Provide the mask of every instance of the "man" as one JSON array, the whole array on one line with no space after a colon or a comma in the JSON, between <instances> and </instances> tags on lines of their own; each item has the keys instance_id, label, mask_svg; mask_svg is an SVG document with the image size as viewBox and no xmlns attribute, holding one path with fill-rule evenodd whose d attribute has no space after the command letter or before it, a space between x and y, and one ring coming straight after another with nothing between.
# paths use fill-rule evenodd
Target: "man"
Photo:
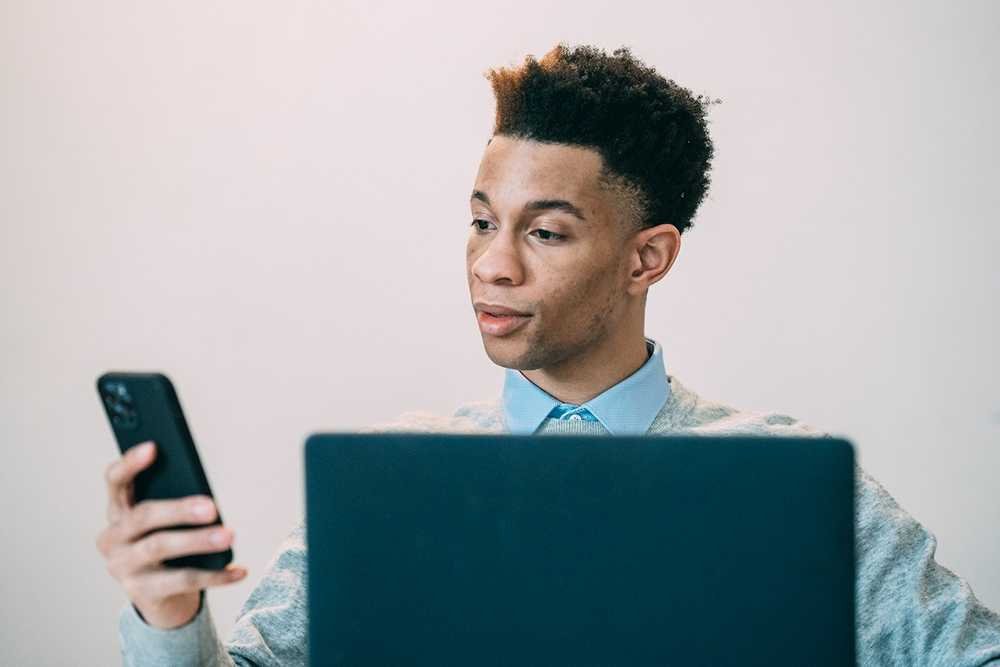
<instances>
[{"instance_id":1,"label":"man","mask_svg":"<svg viewBox=\"0 0 1000 667\"><path fill-rule=\"evenodd\" d=\"M451 419L411 412L379 430L616 435L684 433L798 435L826 436L786 415L745 412L701 398L665 371L661 345L643 334L647 289L666 275L680 251L680 241L705 193L713 150L705 125L705 100L666 80L621 48L611 56L587 46L572 50L560 45L539 61L529 57L521 67L489 72L497 102L496 125L481 162L471 197L472 219L467 249L467 283L488 357L507 369L501 398L461 407ZM236 567L221 573L165 570L159 562L176 555L225 549L233 535L224 528L221 543L208 542L209 528L148 535L149 531L183 521L209 523L215 508L196 519L191 499L130 504L130 481L156 454L127 455L108 468L109 526L97 539L110 573L122 583L130 599L119 620L126 664L301 665L306 655L305 527L300 523L290 534L244 606L228 644L218 640L203 590L242 578L246 572ZM861 664L1000 665L1000 617L982 606L964 581L934 561L935 538L903 511L877 482L858 467L856 481L858 653Z\"/></svg>"}]
</instances>

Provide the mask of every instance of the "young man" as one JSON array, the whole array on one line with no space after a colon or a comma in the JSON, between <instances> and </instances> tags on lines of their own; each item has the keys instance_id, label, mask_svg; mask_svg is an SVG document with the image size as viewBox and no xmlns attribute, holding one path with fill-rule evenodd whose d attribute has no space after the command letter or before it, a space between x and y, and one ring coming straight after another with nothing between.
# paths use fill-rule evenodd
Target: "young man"
<instances>
[{"instance_id":1,"label":"young man","mask_svg":"<svg viewBox=\"0 0 1000 667\"><path fill-rule=\"evenodd\" d=\"M483 156L471 197L472 219L467 249L467 275L471 298L488 358L507 369L500 398L462 407L450 419L412 412L379 430L450 431L532 434L715 434L826 435L786 415L747 412L701 398L665 371L662 347L644 334L645 299L649 287L666 275L679 253L681 239L705 193L713 150L706 130L703 101L635 60L625 48L608 55L588 46L571 50L559 45L539 62L529 57L521 67L489 72L497 100L496 127ZM239 579L246 573L235 567L222 574L164 570L159 561L176 555L224 549L232 535L224 530L222 543L208 542L208 528L142 536L157 528L195 519L192 500L129 503L131 478L154 459L130 454L109 467L109 526L97 539L111 574L121 581L130 598L119 621L126 665L287 665L304 663L306 653L305 526L294 528L245 604L227 645L218 640L202 590ZM859 468L856 479L858 654L860 664L1000 665L1000 617L982 606L964 581L934 561L936 539L899 507L877 482ZM196 520L211 522L214 509Z\"/></svg>"}]
</instances>

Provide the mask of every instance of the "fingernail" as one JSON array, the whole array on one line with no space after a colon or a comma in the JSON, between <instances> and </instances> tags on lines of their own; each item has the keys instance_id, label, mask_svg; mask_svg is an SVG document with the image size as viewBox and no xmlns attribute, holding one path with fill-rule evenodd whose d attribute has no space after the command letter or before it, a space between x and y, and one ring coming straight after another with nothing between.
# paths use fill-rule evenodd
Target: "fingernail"
<instances>
[{"instance_id":1,"label":"fingernail","mask_svg":"<svg viewBox=\"0 0 1000 667\"><path fill-rule=\"evenodd\" d=\"M205 500L200 500L193 507L194 514L201 517L207 517L211 515L212 509L212 505L211 501Z\"/></svg>"},{"instance_id":2,"label":"fingernail","mask_svg":"<svg viewBox=\"0 0 1000 667\"><path fill-rule=\"evenodd\" d=\"M226 532L223 530L218 530L212 532L209 537L209 539L212 544L219 545L223 544L226 538Z\"/></svg>"},{"instance_id":3,"label":"fingernail","mask_svg":"<svg viewBox=\"0 0 1000 667\"><path fill-rule=\"evenodd\" d=\"M152 452L153 448L153 442L145 442L135 447L136 452L136 456L143 457L148 456Z\"/></svg>"}]
</instances>

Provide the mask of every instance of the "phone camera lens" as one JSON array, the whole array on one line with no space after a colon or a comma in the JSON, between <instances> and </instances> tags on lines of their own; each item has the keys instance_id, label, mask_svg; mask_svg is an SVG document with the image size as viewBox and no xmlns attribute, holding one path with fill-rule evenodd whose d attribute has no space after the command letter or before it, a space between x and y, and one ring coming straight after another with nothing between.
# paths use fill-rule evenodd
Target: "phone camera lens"
<instances>
[{"instance_id":1,"label":"phone camera lens","mask_svg":"<svg viewBox=\"0 0 1000 667\"><path fill-rule=\"evenodd\" d=\"M131 403L131 397L124 383L122 382L107 382L105 385L105 390L110 397L120 400L125 403Z\"/></svg>"},{"instance_id":2,"label":"phone camera lens","mask_svg":"<svg viewBox=\"0 0 1000 667\"><path fill-rule=\"evenodd\" d=\"M103 400L107 409L113 425L122 428L135 428L138 424L138 416L128 391L123 382L105 382Z\"/></svg>"}]
</instances>

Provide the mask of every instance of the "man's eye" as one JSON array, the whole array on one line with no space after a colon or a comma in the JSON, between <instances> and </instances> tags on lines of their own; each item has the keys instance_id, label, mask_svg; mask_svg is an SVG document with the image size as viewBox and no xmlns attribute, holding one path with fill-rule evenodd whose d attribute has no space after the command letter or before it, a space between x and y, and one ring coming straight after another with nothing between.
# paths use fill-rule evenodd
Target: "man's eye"
<instances>
[{"instance_id":1,"label":"man's eye","mask_svg":"<svg viewBox=\"0 0 1000 667\"><path fill-rule=\"evenodd\" d=\"M545 241L552 241L557 242L565 239L566 235L559 234L540 228L532 231L531 233L537 233L539 239ZM489 230L489 226L492 224L490 221L482 219L474 219L470 225L478 232L484 232Z\"/></svg>"},{"instance_id":2,"label":"man's eye","mask_svg":"<svg viewBox=\"0 0 1000 667\"><path fill-rule=\"evenodd\" d=\"M551 231L539 228L533 231L539 233L539 239L547 241L560 241L566 238L566 236L552 232Z\"/></svg>"}]
</instances>

